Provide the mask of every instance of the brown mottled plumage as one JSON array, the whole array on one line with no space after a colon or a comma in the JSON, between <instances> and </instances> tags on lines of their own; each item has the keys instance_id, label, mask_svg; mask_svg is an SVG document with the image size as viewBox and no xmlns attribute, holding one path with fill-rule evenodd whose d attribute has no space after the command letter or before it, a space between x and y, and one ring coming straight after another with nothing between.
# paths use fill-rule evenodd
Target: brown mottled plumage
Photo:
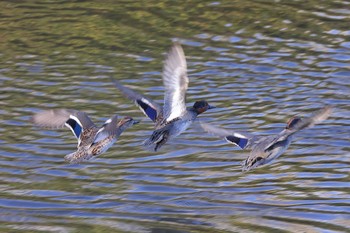
<instances>
[{"instance_id":1,"label":"brown mottled plumage","mask_svg":"<svg viewBox=\"0 0 350 233\"><path fill-rule=\"evenodd\" d=\"M106 121L100 129L89 118L86 113L74 110L62 109L56 109L54 110L49 110L40 112L34 115L32 118L33 123L38 126L48 128L62 128L65 126L71 130L78 140L77 151L74 152L65 156L65 160L70 163L78 163L99 155L108 150L116 141L124 130L129 127L139 122L133 120L131 117L125 117L118 122L118 117L116 115Z\"/></svg>"}]
</instances>

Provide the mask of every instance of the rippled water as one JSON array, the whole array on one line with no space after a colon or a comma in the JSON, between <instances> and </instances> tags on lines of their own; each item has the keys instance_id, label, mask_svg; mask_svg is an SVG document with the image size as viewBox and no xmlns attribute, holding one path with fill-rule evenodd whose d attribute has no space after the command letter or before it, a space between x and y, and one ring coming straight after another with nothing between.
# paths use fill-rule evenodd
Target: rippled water
<instances>
[{"instance_id":1,"label":"rippled water","mask_svg":"<svg viewBox=\"0 0 350 233\"><path fill-rule=\"evenodd\" d=\"M350 6L348 1L219 1L189 1L182 3L171 1L150 1L146 4L140 2L114 1L0 1L0 8L0 181L0 232L7 232L190 232L350 232L350 226L350 41ZM143 150L139 145L151 132L153 125L131 102L123 98L110 82L110 76L156 100L162 101L163 91L161 80L162 61L174 38L181 40L188 60L190 85L187 98L189 106L197 99L206 99L217 108L201 115L200 119L225 128L265 135L279 132L290 117L297 114L307 114L327 104L335 106L334 114L322 124L299 133L289 149L274 164L242 174L240 165L250 152L241 151L223 141L205 133L195 124L186 132L156 153ZM72 108L87 112L96 123L101 123L114 114L127 115L140 119L142 123L128 129L114 146L100 158L78 165L66 165L62 157L76 149L76 142L68 129L49 131L33 127L29 120L33 113L50 108Z\"/></svg>"}]
</instances>

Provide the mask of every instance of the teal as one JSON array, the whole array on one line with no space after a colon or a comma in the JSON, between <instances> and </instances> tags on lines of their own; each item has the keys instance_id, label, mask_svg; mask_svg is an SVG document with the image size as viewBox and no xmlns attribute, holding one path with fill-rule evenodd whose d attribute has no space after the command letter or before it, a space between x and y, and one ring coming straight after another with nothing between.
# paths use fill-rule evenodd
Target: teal
<instances>
[{"instance_id":1,"label":"teal","mask_svg":"<svg viewBox=\"0 0 350 233\"><path fill-rule=\"evenodd\" d=\"M65 156L65 161L75 164L94 158L108 150L117 140L121 136L122 132L131 126L139 122L130 117L125 117L118 121L118 116L116 115L109 119L99 128L93 123L86 113L80 111L64 109L57 109L53 110L48 110L37 113L32 118L33 123L39 127L50 128L59 128L68 127L73 133L78 140L77 151L74 152Z\"/></svg>"},{"instance_id":2,"label":"teal","mask_svg":"<svg viewBox=\"0 0 350 233\"><path fill-rule=\"evenodd\" d=\"M332 108L329 106L325 106L325 107L311 114L311 116L307 117L294 116L288 121L286 127L278 135L261 136L257 136L233 132L207 124L201 123L203 129L208 132L223 138L228 142L233 144L243 149L251 149L250 156L242 163L242 171L248 171L255 168L269 163L279 157L290 145L294 134L306 128L312 127L316 124L320 123L328 118L332 112Z\"/></svg>"},{"instance_id":3,"label":"teal","mask_svg":"<svg viewBox=\"0 0 350 233\"><path fill-rule=\"evenodd\" d=\"M146 140L144 141L143 145L151 150L156 151L169 140L179 135L185 131L199 115L210 109L214 108L214 106L209 105L206 100L201 100L194 103L193 107L187 108L186 105L185 99L189 81L187 75L187 64L183 50L180 44L174 43L167 55L164 64L162 78L165 89L164 100L164 105L162 106L150 99L122 85L119 81L112 79L116 88L120 90L123 95L134 102L141 110L148 117L155 123L155 129L151 136Z\"/></svg>"}]
</instances>

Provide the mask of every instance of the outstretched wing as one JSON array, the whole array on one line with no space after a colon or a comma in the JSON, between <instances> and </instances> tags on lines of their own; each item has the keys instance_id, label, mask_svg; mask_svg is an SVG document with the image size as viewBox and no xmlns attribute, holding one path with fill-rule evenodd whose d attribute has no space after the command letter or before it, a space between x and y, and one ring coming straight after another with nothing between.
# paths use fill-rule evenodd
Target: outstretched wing
<instances>
[{"instance_id":1,"label":"outstretched wing","mask_svg":"<svg viewBox=\"0 0 350 233\"><path fill-rule=\"evenodd\" d=\"M308 117L302 117L300 121L294 126L293 127L293 132L296 132L306 128L312 127L315 125L320 123L325 120L331 115L332 111L332 107L330 106L326 106L321 109L313 113Z\"/></svg>"},{"instance_id":2,"label":"outstretched wing","mask_svg":"<svg viewBox=\"0 0 350 233\"><path fill-rule=\"evenodd\" d=\"M116 135L120 130L118 126L117 128L117 124L118 116L116 115L106 121L103 125L97 132L95 137L93 141L93 144L103 140L112 135Z\"/></svg>"},{"instance_id":3,"label":"outstretched wing","mask_svg":"<svg viewBox=\"0 0 350 233\"><path fill-rule=\"evenodd\" d=\"M32 116L32 122L36 125L40 127L49 128L63 128L70 115L74 115L79 111L67 109L54 109L52 110L48 110L39 112Z\"/></svg>"},{"instance_id":4,"label":"outstretched wing","mask_svg":"<svg viewBox=\"0 0 350 233\"><path fill-rule=\"evenodd\" d=\"M162 115L162 108L157 103L146 97L128 88L123 85L118 81L112 78L111 79L117 89L119 89L123 95L127 98L131 100L140 108L142 112L154 122L156 121L158 117Z\"/></svg>"},{"instance_id":5,"label":"outstretched wing","mask_svg":"<svg viewBox=\"0 0 350 233\"><path fill-rule=\"evenodd\" d=\"M69 128L73 133L78 140L83 130L95 126L91 120L86 113L74 110L64 109L55 109L53 110L49 110L40 112L34 115L32 118L33 123L41 127L48 128L62 128L65 126Z\"/></svg>"},{"instance_id":6,"label":"outstretched wing","mask_svg":"<svg viewBox=\"0 0 350 233\"><path fill-rule=\"evenodd\" d=\"M168 122L182 115L182 113L186 111L185 95L188 87L187 66L185 56L182 48L180 44L175 43L170 50L165 61L163 69L163 82L165 87L164 106L164 119Z\"/></svg>"},{"instance_id":7,"label":"outstretched wing","mask_svg":"<svg viewBox=\"0 0 350 233\"><path fill-rule=\"evenodd\" d=\"M245 149L247 146L249 142L250 138L249 136L246 136L239 133L233 133L227 130L217 127L207 124L201 122L200 124L202 128L206 131L219 137L221 137L225 139L228 142L240 147L241 149Z\"/></svg>"},{"instance_id":8,"label":"outstretched wing","mask_svg":"<svg viewBox=\"0 0 350 233\"><path fill-rule=\"evenodd\" d=\"M313 113L308 117L295 117L291 118L287 124L287 129L283 130L274 140L265 147L265 152L271 150L276 146L274 145L280 143L278 142L283 142L291 135L303 129L312 127L316 124L318 124L325 120L329 117L332 112L332 107L330 106L325 106L325 107Z\"/></svg>"},{"instance_id":9,"label":"outstretched wing","mask_svg":"<svg viewBox=\"0 0 350 233\"><path fill-rule=\"evenodd\" d=\"M84 129L88 129L95 126L93 122L91 120L86 113L78 111L78 112L75 113L70 115L68 120L66 121L65 125L69 128L70 128L77 138L79 139L80 136Z\"/></svg>"}]
</instances>

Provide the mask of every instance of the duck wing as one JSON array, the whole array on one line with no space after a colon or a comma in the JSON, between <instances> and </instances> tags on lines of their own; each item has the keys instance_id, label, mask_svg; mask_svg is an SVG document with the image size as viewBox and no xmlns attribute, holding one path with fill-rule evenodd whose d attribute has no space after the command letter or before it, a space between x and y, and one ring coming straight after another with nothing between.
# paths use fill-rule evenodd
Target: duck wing
<instances>
[{"instance_id":1,"label":"duck wing","mask_svg":"<svg viewBox=\"0 0 350 233\"><path fill-rule=\"evenodd\" d=\"M117 123L118 116L116 115L111 118L105 121L105 122L102 127L98 130L93 141L92 145L101 141L112 135L116 135L118 130Z\"/></svg>"},{"instance_id":2,"label":"duck wing","mask_svg":"<svg viewBox=\"0 0 350 233\"><path fill-rule=\"evenodd\" d=\"M168 122L182 115L186 110L185 96L188 86L189 81L187 75L187 66L185 56L182 48L180 44L175 43L170 50L167 55L163 68L163 83L165 88L164 103L164 119Z\"/></svg>"},{"instance_id":3,"label":"duck wing","mask_svg":"<svg viewBox=\"0 0 350 233\"><path fill-rule=\"evenodd\" d=\"M111 79L117 89L119 89L123 95L127 98L131 100L140 108L142 112L154 122L162 116L162 107L158 104L152 100L138 93L123 85L118 81L112 78Z\"/></svg>"},{"instance_id":4,"label":"duck wing","mask_svg":"<svg viewBox=\"0 0 350 233\"><path fill-rule=\"evenodd\" d=\"M35 125L46 128L62 128L65 126L69 128L73 133L78 140L78 147L80 143L80 137L83 131L90 128L95 127L94 123L91 120L86 113L74 110L66 109L55 109L53 110L48 110L37 113L32 117L32 121Z\"/></svg>"},{"instance_id":5,"label":"duck wing","mask_svg":"<svg viewBox=\"0 0 350 233\"><path fill-rule=\"evenodd\" d=\"M294 133L303 129L313 127L313 126L322 122L328 118L331 114L333 110L331 106L326 106L321 109L312 113L309 117L302 117L301 120L294 125L293 128L292 132Z\"/></svg>"},{"instance_id":6,"label":"duck wing","mask_svg":"<svg viewBox=\"0 0 350 233\"><path fill-rule=\"evenodd\" d=\"M244 135L240 133L235 132L231 132L225 129L210 125L211 124L208 124L200 122L201 127L206 131L212 134L225 139L226 141L235 145L241 148L241 149L245 149L249 147L250 142L254 137L250 135Z\"/></svg>"},{"instance_id":7,"label":"duck wing","mask_svg":"<svg viewBox=\"0 0 350 233\"><path fill-rule=\"evenodd\" d=\"M287 140L288 137L301 130L312 127L315 125L320 123L325 120L331 115L332 111L333 111L331 106L326 106L321 109L312 113L309 117L294 117L290 119L287 125L288 129L284 129L274 140L265 147L265 151L269 151L273 149L276 145ZM298 120L293 120L296 119Z\"/></svg>"}]
</instances>

